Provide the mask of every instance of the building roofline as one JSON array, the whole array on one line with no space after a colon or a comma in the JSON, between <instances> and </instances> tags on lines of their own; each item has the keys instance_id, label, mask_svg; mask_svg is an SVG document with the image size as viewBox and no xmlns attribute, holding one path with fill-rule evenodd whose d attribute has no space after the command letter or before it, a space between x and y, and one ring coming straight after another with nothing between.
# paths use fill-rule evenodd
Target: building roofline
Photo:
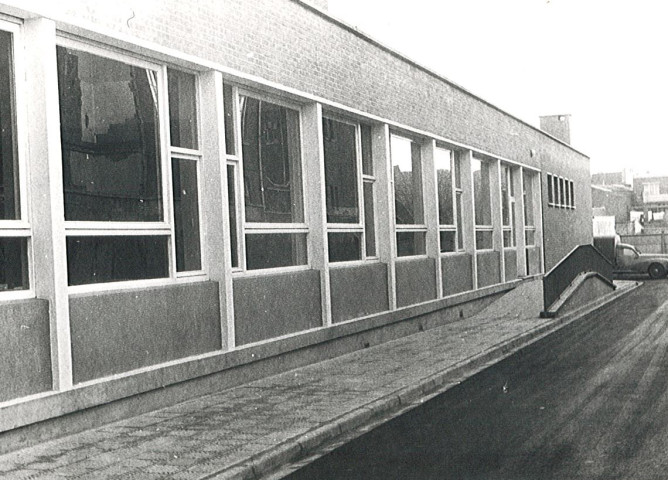
<instances>
[{"instance_id":1,"label":"building roofline","mask_svg":"<svg viewBox=\"0 0 668 480\"><path fill-rule=\"evenodd\" d=\"M588 155L559 139L524 120L506 111L487 100L475 94L469 90L453 81L438 73L434 70L412 59L408 56L393 48L388 46L359 28L304 0L291 0L325 19L350 32L369 43L388 53L404 62L421 70L431 76L445 83L478 100L501 113L515 120L583 156L590 159Z\"/></svg>"}]
</instances>

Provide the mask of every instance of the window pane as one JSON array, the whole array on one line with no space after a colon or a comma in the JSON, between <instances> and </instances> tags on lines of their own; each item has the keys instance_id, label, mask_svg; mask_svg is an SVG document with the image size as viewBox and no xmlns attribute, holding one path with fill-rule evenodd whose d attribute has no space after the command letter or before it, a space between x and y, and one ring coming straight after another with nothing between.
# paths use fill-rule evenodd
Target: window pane
<instances>
[{"instance_id":1,"label":"window pane","mask_svg":"<svg viewBox=\"0 0 668 480\"><path fill-rule=\"evenodd\" d=\"M244 183L246 221L251 222L284 223L296 223L303 222L303 206L301 182L299 116L297 111L249 97L241 97Z\"/></svg>"},{"instance_id":2,"label":"window pane","mask_svg":"<svg viewBox=\"0 0 668 480\"><path fill-rule=\"evenodd\" d=\"M231 261L232 268L239 268L239 263L238 257L237 222L236 195L236 178L235 167L231 165L227 165L228 198L229 215L230 223L230 239Z\"/></svg>"},{"instance_id":3,"label":"window pane","mask_svg":"<svg viewBox=\"0 0 668 480\"><path fill-rule=\"evenodd\" d=\"M425 242L425 232L397 232L396 236L397 242L397 257L416 255L423 255L426 253Z\"/></svg>"},{"instance_id":4,"label":"window pane","mask_svg":"<svg viewBox=\"0 0 668 480\"><path fill-rule=\"evenodd\" d=\"M451 157L451 151L440 148L435 148L435 163L437 179L437 185L439 208L439 224L444 225L454 225L454 215L452 195L453 195L452 184Z\"/></svg>"},{"instance_id":5,"label":"window pane","mask_svg":"<svg viewBox=\"0 0 668 480\"><path fill-rule=\"evenodd\" d=\"M534 215L533 192L533 179L535 174L533 174L525 170L523 172L523 181L524 191L523 193L525 226L534 226Z\"/></svg>"},{"instance_id":6,"label":"window pane","mask_svg":"<svg viewBox=\"0 0 668 480\"><path fill-rule=\"evenodd\" d=\"M408 139L391 135L391 153L393 170L396 224L423 224L420 146Z\"/></svg>"},{"instance_id":7,"label":"window pane","mask_svg":"<svg viewBox=\"0 0 668 480\"><path fill-rule=\"evenodd\" d=\"M23 238L0 238L0 291L15 290L23 290L29 288L27 251L27 239Z\"/></svg>"},{"instance_id":8,"label":"window pane","mask_svg":"<svg viewBox=\"0 0 668 480\"><path fill-rule=\"evenodd\" d=\"M456 237L457 231L440 231L440 252L452 252L456 251Z\"/></svg>"},{"instance_id":9,"label":"window pane","mask_svg":"<svg viewBox=\"0 0 668 480\"><path fill-rule=\"evenodd\" d=\"M245 236L246 242L246 261L248 270L272 268L301 265L306 265L307 261L306 248L306 233L273 233L271 234L248 234Z\"/></svg>"},{"instance_id":10,"label":"window pane","mask_svg":"<svg viewBox=\"0 0 668 480\"><path fill-rule=\"evenodd\" d=\"M504 230L503 233L503 244L505 248L510 248L514 246L513 230Z\"/></svg>"},{"instance_id":11,"label":"window pane","mask_svg":"<svg viewBox=\"0 0 668 480\"><path fill-rule=\"evenodd\" d=\"M197 161L173 158L172 162L175 240L177 272L201 270L200 233L198 199L198 184Z\"/></svg>"},{"instance_id":12,"label":"window pane","mask_svg":"<svg viewBox=\"0 0 668 480\"><path fill-rule=\"evenodd\" d=\"M156 72L83 52L57 47L65 213L66 220L96 221L162 221L157 79Z\"/></svg>"},{"instance_id":13,"label":"window pane","mask_svg":"<svg viewBox=\"0 0 668 480\"><path fill-rule=\"evenodd\" d=\"M457 222L457 233L458 251L464 248L463 240L462 227L462 193L457 191L456 196Z\"/></svg>"},{"instance_id":14,"label":"window pane","mask_svg":"<svg viewBox=\"0 0 668 480\"><path fill-rule=\"evenodd\" d=\"M229 85L224 85L223 89L224 107L224 113L226 153L229 155L236 155L236 145L234 131L235 127L234 122L233 108L234 104L233 93L233 88Z\"/></svg>"},{"instance_id":15,"label":"window pane","mask_svg":"<svg viewBox=\"0 0 668 480\"><path fill-rule=\"evenodd\" d=\"M525 243L527 246L531 246L535 244L535 231L533 230L526 230L525 233Z\"/></svg>"},{"instance_id":16,"label":"window pane","mask_svg":"<svg viewBox=\"0 0 668 480\"><path fill-rule=\"evenodd\" d=\"M462 188L461 176L460 153L455 153L454 161L453 162L454 170L455 186L458 190Z\"/></svg>"},{"instance_id":17,"label":"window pane","mask_svg":"<svg viewBox=\"0 0 668 480\"><path fill-rule=\"evenodd\" d=\"M376 256L375 228L374 213L373 188L373 183L364 182L363 186L364 202L365 228L366 255L372 257Z\"/></svg>"},{"instance_id":18,"label":"window pane","mask_svg":"<svg viewBox=\"0 0 668 480\"><path fill-rule=\"evenodd\" d=\"M337 262L359 260L361 259L361 233L355 232L328 233L328 243L329 261L330 263Z\"/></svg>"},{"instance_id":19,"label":"window pane","mask_svg":"<svg viewBox=\"0 0 668 480\"><path fill-rule=\"evenodd\" d=\"M490 189L489 164L474 158L472 161L472 167L474 186L475 218L476 225L491 225L491 202Z\"/></svg>"},{"instance_id":20,"label":"window pane","mask_svg":"<svg viewBox=\"0 0 668 480\"><path fill-rule=\"evenodd\" d=\"M560 206L564 206L566 202L565 197L564 186L564 182L563 178L559 178L559 202Z\"/></svg>"},{"instance_id":21,"label":"window pane","mask_svg":"<svg viewBox=\"0 0 668 480\"><path fill-rule=\"evenodd\" d=\"M362 124L360 127L361 133L362 161L363 170L363 174L373 176L372 142L372 136L371 132L372 130L370 126Z\"/></svg>"},{"instance_id":22,"label":"window pane","mask_svg":"<svg viewBox=\"0 0 668 480\"><path fill-rule=\"evenodd\" d=\"M509 206L510 190L509 177L511 173L508 167L502 167L501 180L502 207L502 223L507 226L510 225L510 215Z\"/></svg>"},{"instance_id":23,"label":"window pane","mask_svg":"<svg viewBox=\"0 0 668 480\"><path fill-rule=\"evenodd\" d=\"M354 125L347 124L323 117L323 136L327 216L327 222L334 223L359 223L358 187L357 164L356 129Z\"/></svg>"},{"instance_id":24,"label":"window pane","mask_svg":"<svg viewBox=\"0 0 668 480\"><path fill-rule=\"evenodd\" d=\"M168 236L106 236L80 237L67 237L68 285L92 284L133 280L163 278L168 277Z\"/></svg>"},{"instance_id":25,"label":"window pane","mask_svg":"<svg viewBox=\"0 0 668 480\"><path fill-rule=\"evenodd\" d=\"M548 174L547 177L548 198L548 203L550 204L554 203L553 185L552 176L553 175ZM525 183L526 181L527 175L525 171Z\"/></svg>"},{"instance_id":26,"label":"window pane","mask_svg":"<svg viewBox=\"0 0 668 480\"><path fill-rule=\"evenodd\" d=\"M571 206L574 207L575 207L574 187L574 182L572 181L570 181L570 196Z\"/></svg>"},{"instance_id":27,"label":"window pane","mask_svg":"<svg viewBox=\"0 0 668 480\"><path fill-rule=\"evenodd\" d=\"M476 250L490 249L494 248L493 247L493 238L492 231L475 231L476 241Z\"/></svg>"},{"instance_id":28,"label":"window pane","mask_svg":"<svg viewBox=\"0 0 668 480\"><path fill-rule=\"evenodd\" d=\"M14 99L12 81L11 34L4 32L0 32L0 220L15 220L20 219L19 196L19 186L17 157L15 149L14 126Z\"/></svg>"},{"instance_id":29,"label":"window pane","mask_svg":"<svg viewBox=\"0 0 668 480\"><path fill-rule=\"evenodd\" d=\"M198 149L197 132L197 115L196 104L197 100L196 91L196 79L195 75L190 74L176 70L168 69L168 87L171 146L192 149Z\"/></svg>"}]
</instances>

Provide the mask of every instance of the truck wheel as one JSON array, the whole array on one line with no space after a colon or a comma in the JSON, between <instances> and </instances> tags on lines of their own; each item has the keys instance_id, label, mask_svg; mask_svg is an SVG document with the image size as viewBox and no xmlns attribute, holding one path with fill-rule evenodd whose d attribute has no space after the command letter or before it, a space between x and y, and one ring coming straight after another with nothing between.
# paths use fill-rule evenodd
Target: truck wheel
<instances>
[{"instance_id":1,"label":"truck wheel","mask_svg":"<svg viewBox=\"0 0 668 480\"><path fill-rule=\"evenodd\" d=\"M654 263L649 266L648 271L649 276L654 279L663 278L666 274L666 270L664 266L660 264L656 263Z\"/></svg>"}]
</instances>

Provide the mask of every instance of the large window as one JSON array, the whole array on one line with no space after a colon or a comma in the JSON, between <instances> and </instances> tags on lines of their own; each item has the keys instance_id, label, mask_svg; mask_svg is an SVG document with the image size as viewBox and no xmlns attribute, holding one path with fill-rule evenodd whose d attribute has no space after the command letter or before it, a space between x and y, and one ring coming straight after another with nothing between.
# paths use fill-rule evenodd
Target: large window
<instances>
[{"instance_id":1,"label":"large window","mask_svg":"<svg viewBox=\"0 0 668 480\"><path fill-rule=\"evenodd\" d=\"M373 219L373 185L374 181L372 163L370 158L370 131L368 127L323 117L323 136L327 222L328 226L328 253L330 262L353 261L375 255L375 243Z\"/></svg>"},{"instance_id":2,"label":"large window","mask_svg":"<svg viewBox=\"0 0 668 480\"><path fill-rule=\"evenodd\" d=\"M458 164L459 160L452 151L438 146L435 150L435 164L437 180L440 252L454 252L462 249L460 220L461 202L461 184Z\"/></svg>"},{"instance_id":3,"label":"large window","mask_svg":"<svg viewBox=\"0 0 668 480\"><path fill-rule=\"evenodd\" d=\"M93 52L86 47L57 46L64 193L69 285L76 285L162 278L201 271L198 177L200 153L197 136L196 79L194 75L111 55L105 52ZM161 98L167 92L168 111L160 111ZM163 145L164 136L170 137L169 147ZM164 153L169 153L169 164Z\"/></svg>"},{"instance_id":4,"label":"large window","mask_svg":"<svg viewBox=\"0 0 668 480\"><path fill-rule=\"evenodd\" d=\"M397 253L398 257L425 254L426 250L425 243L426 227L424 223L422 183L421 156L420 145L407 138L391 135L391 153L394 189Z\"/></svg>"},{"instance_id":5,"label":"large window","mask_svg":"<svg viewBox=\"0 0 668 480\"><path fill-rule=\"evenodd\" d=\"M244 249L245 269L250 270L307 265L307 250L306 239L308 230L304 220L300 139L300 115L298 110L276 103L246 95L239 95L239 110L241 129L241 153L243 168ZM228 172L228 180L236 185L234 165ZM232 138L233 133L227 135Z\"/></svg>"},{"instance_id":6,"label":"large window","mask_svg":"<svg viewBox=\"0 0 668 480\"><path fill-rule=\"evenodd\" d=\"M0 295L5 296L7 292L29 289L28 252L30 230L25 213L26 209L22 197L22 172L20 172L16 127L13 55L13 38L11 33L0 31Z\"/></svg>"},{"instance_id":7,"label":"large window","mask_svg":"<svg viewBox=\"0 0 668 480\"><path fill-rule=\"evenodd\" d=\"M493 232L491 208L490 171L489 163L473 157L471 165L472 169L474 189L475 223L476 250L493 249Z\"/></svg>"}]
</instances>

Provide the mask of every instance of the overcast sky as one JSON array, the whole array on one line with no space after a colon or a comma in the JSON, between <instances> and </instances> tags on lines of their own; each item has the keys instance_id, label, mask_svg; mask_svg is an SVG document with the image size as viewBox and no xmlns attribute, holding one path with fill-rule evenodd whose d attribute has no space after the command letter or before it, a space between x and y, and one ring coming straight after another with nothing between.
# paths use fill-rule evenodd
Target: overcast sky
<instances>
[{"instance_id":1,"label":"overcast sky","mask_svg":"<svg viewBox=\"0 0 668 480\"><path fill-rule=\"evenodd\" d=\"M631 167L635 173L668 173L668 149L665 144L668 139L668 4L660 0L395 0L329 0L330 13L512 114L536 126L540 115L571 114L571 138L573 146L590 156L592 172L620 170Z\"/></svg>"}]
</instances>

